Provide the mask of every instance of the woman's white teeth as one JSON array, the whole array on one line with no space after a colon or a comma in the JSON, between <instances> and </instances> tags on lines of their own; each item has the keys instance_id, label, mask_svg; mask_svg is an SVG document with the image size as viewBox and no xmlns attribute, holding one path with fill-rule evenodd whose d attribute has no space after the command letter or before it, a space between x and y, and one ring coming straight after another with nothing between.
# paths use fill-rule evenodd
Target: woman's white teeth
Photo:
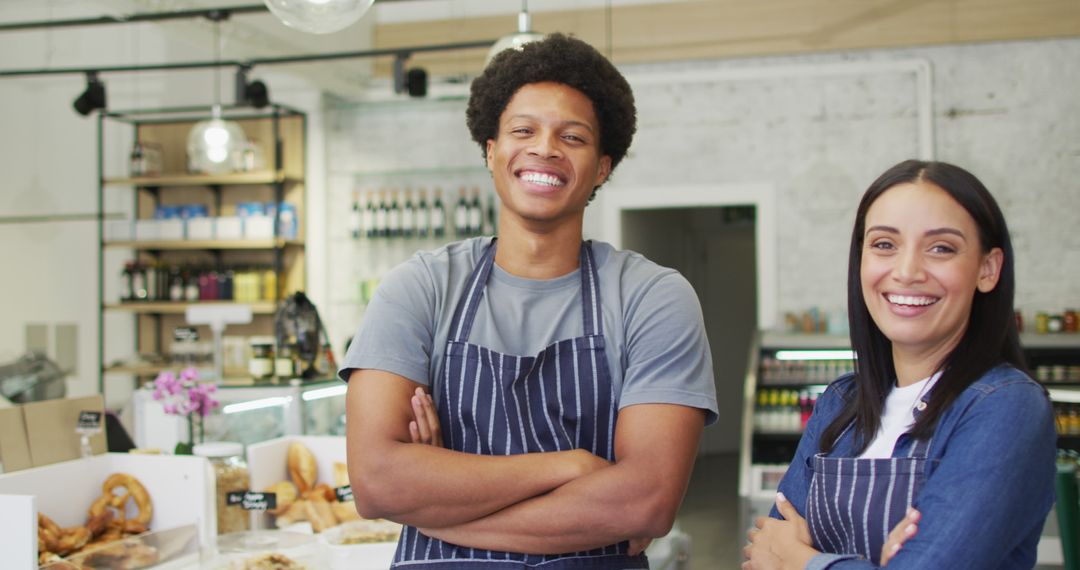
<instances>
[{"instance_id":1,"label":"woman's white teeth","mask_svg":"<svg viewBox=\"0 0 1080 570\"><path fill-rule=\"evenodd\" d=\"M551 186L558 186L562 184L562 181L556 176L546 174L537 172L526 172L521 175L521 179L526 182Z\"/></svg>"},{"instance_id":2,"label":"woman's white teeth","mask_svg":"<svg viewBox=\"0 0 1080 570\"><path fill-rule=\"evenodd\" d=\"M938 299L933 297L911 296L890 294L886 296L890 303L901 305L916 306L923 306L930 305L938 301Z\"/></svg>"}]
</instances>

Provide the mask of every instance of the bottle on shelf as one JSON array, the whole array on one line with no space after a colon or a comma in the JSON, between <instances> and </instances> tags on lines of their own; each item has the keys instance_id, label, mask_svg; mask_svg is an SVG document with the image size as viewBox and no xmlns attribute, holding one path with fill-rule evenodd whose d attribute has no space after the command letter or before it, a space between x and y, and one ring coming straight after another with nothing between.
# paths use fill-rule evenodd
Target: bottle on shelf
<instances>
[{"instance_id":1,"label":"bottle on shelf","mask_svg":"<svg viewBox=\"0 0 1080 570\"><path fill-rule=\"evenodd\" d=\"M446 215L445 206L442 200L442 190L436 187L435 194L430 213L430 222L432 234L437 238L441 238L445 236L446 228Z\"/></svg>"},{"instance_id":2,"label":"bottle on shelf","mask_svg":"<svg viewBox=\"0 0 1080 570\"><path fill-rule=\"evenodd\" d=\"M498 227L498 216L496 204L496 195L493 191L488 194L487 210L486 221L488 225L487 233L493 235L497 233Z\"/></svg>"},{"instance_id":3,"label":"bottle on shelf","mask_svg":"<svg viewBox=\"0 0 1080 570\"><path fill-rule=\"evenodd\" d=\"M174 302L179 302L184 300L184 281L182 275L181 268L176 265L170 266L169 275L168 300Z\"/></svg>"},{"instance_id":4,"label":"bottle on shelf","mask_svg":"<svg viewBox=\"0 0 1080 570\"><path fill-rule=\"evenodd\" d=\"M147 301L148 293L146 286L146 279L145 268L139 261L134 261L132 268L132 300L137 301Z\"/></svg>"},{"instance_id":5,"label":"bottle on shelf","mask_svg":"<svg viewBox=\"0 0 1080 570\"><path fill-rule=\"evenodd\" d=\"M133 287L134 273L134 262L127 260L121 273L120 288L120 302L129 302L134 300L134 291Z\"/></svg>"},{"instance_id":6,"label":"bottle on shelf","mask_svg":"<svg viewBox=\"0 0 1080 570\"><path fill-rule=\"evenodd\" d=\"M466 201L466 189L463 187L459 189L459 196L455 208L455 235L461 237L465 236L470 232L469 219L469 206Z\"/></svg>"},{"instance_id":7,"label":"bottle on shelf","mask_svg":"<svg viewBox=\"0 0 1080 570\"><path fill-rule=\"evenodd\" d=\"M376 214L375 197L373 191L368 191L365 195L365 206L362 213L362 223L364 231L364 235L368 238L377 237L376 224Z\"/></svg>"},{"instance_id":8,"label":"bottle on shelf","mask_svg":"<svg viewBox=\"0 0 1080 570\"><path fill-rule=\"evenodd\" d=\"M418 237L425 238L429 236L431 221L431 215L427 201L427 192L422 187L419 191L419 200L415 208L415 213L416 233Z\"/></svg>"},{"instance_id":9,"label":"bottle on shelf","mask_svg":"<svg viewBox=\"0 0 1080 570\"><path fill-rule=\"evenodd\" d=\"M375 220L376 235L379 237L387 237L389 234L389 208L386 197L385 191L381 190L379 193L379 205L376 211Z\"/></svg>"},{"instance_id":10,"label":"bottle on shelf","mask_svg":"<svg viewBox=\"0 0 1080 570\"><path fill-rule=\"evenodd\" d=\"M480 198L480 191L478 187L472 188L472 199L469 205L468 214L468 233L472 235L481 235L483 232L483 209Z\"/></svg>"},{"instance_id":11,"label":"bottle on shelf","mask_svg":"<svg viewBox=\"0 0 1080 570\"><path fill-rule=\"evenodd\" d=\"M413 201L411 188L404 191L404 205L401 214L401 236L408 238L414 237L416 233L416 209Z\"/></svg>"},{"instance_id":12,"label":"bottle on shelf","mask_svg":"<svg viewBox=\"0 0 1080 570\"><path fill-rule=\"evenodd\" d=\"M352 203L349 220L350 231L352 239L356 240L361 237L362 227L362 218L364 209L361 205L360 191L353 191L352 196Z\"/></svg>"},{"instance_id":13,"label":"bottle on shelf","mask_svg":"<svg viewBox=\"0 0 1080 570\"><path fill-rule=\"evenodd\" d=\"M197 272L195 268L191 267L187 267L183 272L184 292L184 300L190 302L194 302L199 300L199 285Z\"/></svg>"},{"instance_id":14,"label":"bottle on shelf","mask_svg":"<svg viewBox=\"0 0 1080 570\"><path fill-rule=\"evenodd\" d=\"M391 200L388 215L388 235L391 237L400 237L402 234L402 212L399 204L398 195L398 191L395 190L391 192Z\"/></svg>"}]
</instances>

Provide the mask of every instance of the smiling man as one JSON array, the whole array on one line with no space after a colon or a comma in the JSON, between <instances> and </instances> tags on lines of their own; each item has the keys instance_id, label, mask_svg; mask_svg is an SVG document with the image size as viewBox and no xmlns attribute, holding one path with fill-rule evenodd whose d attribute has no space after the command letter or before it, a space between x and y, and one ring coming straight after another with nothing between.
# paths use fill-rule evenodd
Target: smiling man
<instances>
[{"instance_id":1,"label":"smiling man","mask_svg":"<svg viewBox=\"0 0 1080 570\"><path fill-rule=\"evenodd\" d=\"M629 85L609 61L584 42L558 34L497 56L473 84L466 119L474 140L480 145L501 203L497 238L477 237L418 254L384 277L339 373L349 383L347 444L350 477L360 514L405 523L394 566L428 568L648 568L644 547L670 530L688 482L703 427L717 418L712 365L698 300L688 282L678 273L604 243L582 240L584 208L626 154L635 130L635 109Z\"/></svg>"}]
</instances>

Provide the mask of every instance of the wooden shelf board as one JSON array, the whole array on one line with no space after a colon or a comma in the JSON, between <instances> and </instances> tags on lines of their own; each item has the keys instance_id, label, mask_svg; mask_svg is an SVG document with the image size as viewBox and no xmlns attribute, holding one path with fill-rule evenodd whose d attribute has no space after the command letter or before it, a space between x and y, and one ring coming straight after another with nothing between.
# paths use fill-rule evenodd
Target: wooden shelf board
<instances>
[{"instance_id":1,"label":"wooden shelf board","mask_svg":"<svg viewBox=\"0 0 1080 570\"><path fill-rule=\"evenodd\" d=\"M144 250L270 250L277 247L304 246L304 240L266 239L259 240L171 240L139 241L113 241L105 243L105 247Z\"/></svg>"},{"instance_id":2,"label":"wooden shelf board","mask_svg":"<svg viewBox=\"0 0 1080 570\"><path fill-rule=\"evenodd\" d=\"M257 171L216 175L198 174L182 174L117 178L108 178L103 181L106 186L168 187L183 187L221 185L250 185L271 184L279 182L299 182L298 178L286 177L282 171Z\"/></svg>"},{"instance_id":3,"label":"wooden shelf board","mask_svg":"<svg viewBox=\"0 0 1080 570\"><path fill-rule=\"evenodd\" d=\"M107 311L123 311L146 314L183 314L188 306L193 305L221 304L234 303L233 301L202 301L189 303L185 302L135 302L112 304L107 304L102 307ZM257 302L243 303L251 306L253 314L274 314L277 305L272 301L259 301Z\"/></svg>"}]
</instances>

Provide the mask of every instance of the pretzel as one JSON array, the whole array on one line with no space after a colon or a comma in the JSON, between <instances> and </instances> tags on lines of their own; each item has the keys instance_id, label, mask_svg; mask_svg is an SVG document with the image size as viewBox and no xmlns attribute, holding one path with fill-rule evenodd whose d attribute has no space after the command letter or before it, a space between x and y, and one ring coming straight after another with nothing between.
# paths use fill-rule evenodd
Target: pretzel
<instances>
[{"instance_id":1,"label":"pretzel","mask_svg":"<svg viewBox=\"0 0 1080 570\"><path fill-rule=\"evenodd\" d=\"M117 510L117 521L126 522L126 506L129 499L133 500L136 506L137 514L132 520L144 526L149 524L152 514L152 503L149 495L144 486L133 476L121 473L116 473L108 477L103 484L103 494L91 505L88 516L92 519L101 515L109 508ZM123 489L120 493L116 493L116 489Z\"/></svg>"}]
</instances>

